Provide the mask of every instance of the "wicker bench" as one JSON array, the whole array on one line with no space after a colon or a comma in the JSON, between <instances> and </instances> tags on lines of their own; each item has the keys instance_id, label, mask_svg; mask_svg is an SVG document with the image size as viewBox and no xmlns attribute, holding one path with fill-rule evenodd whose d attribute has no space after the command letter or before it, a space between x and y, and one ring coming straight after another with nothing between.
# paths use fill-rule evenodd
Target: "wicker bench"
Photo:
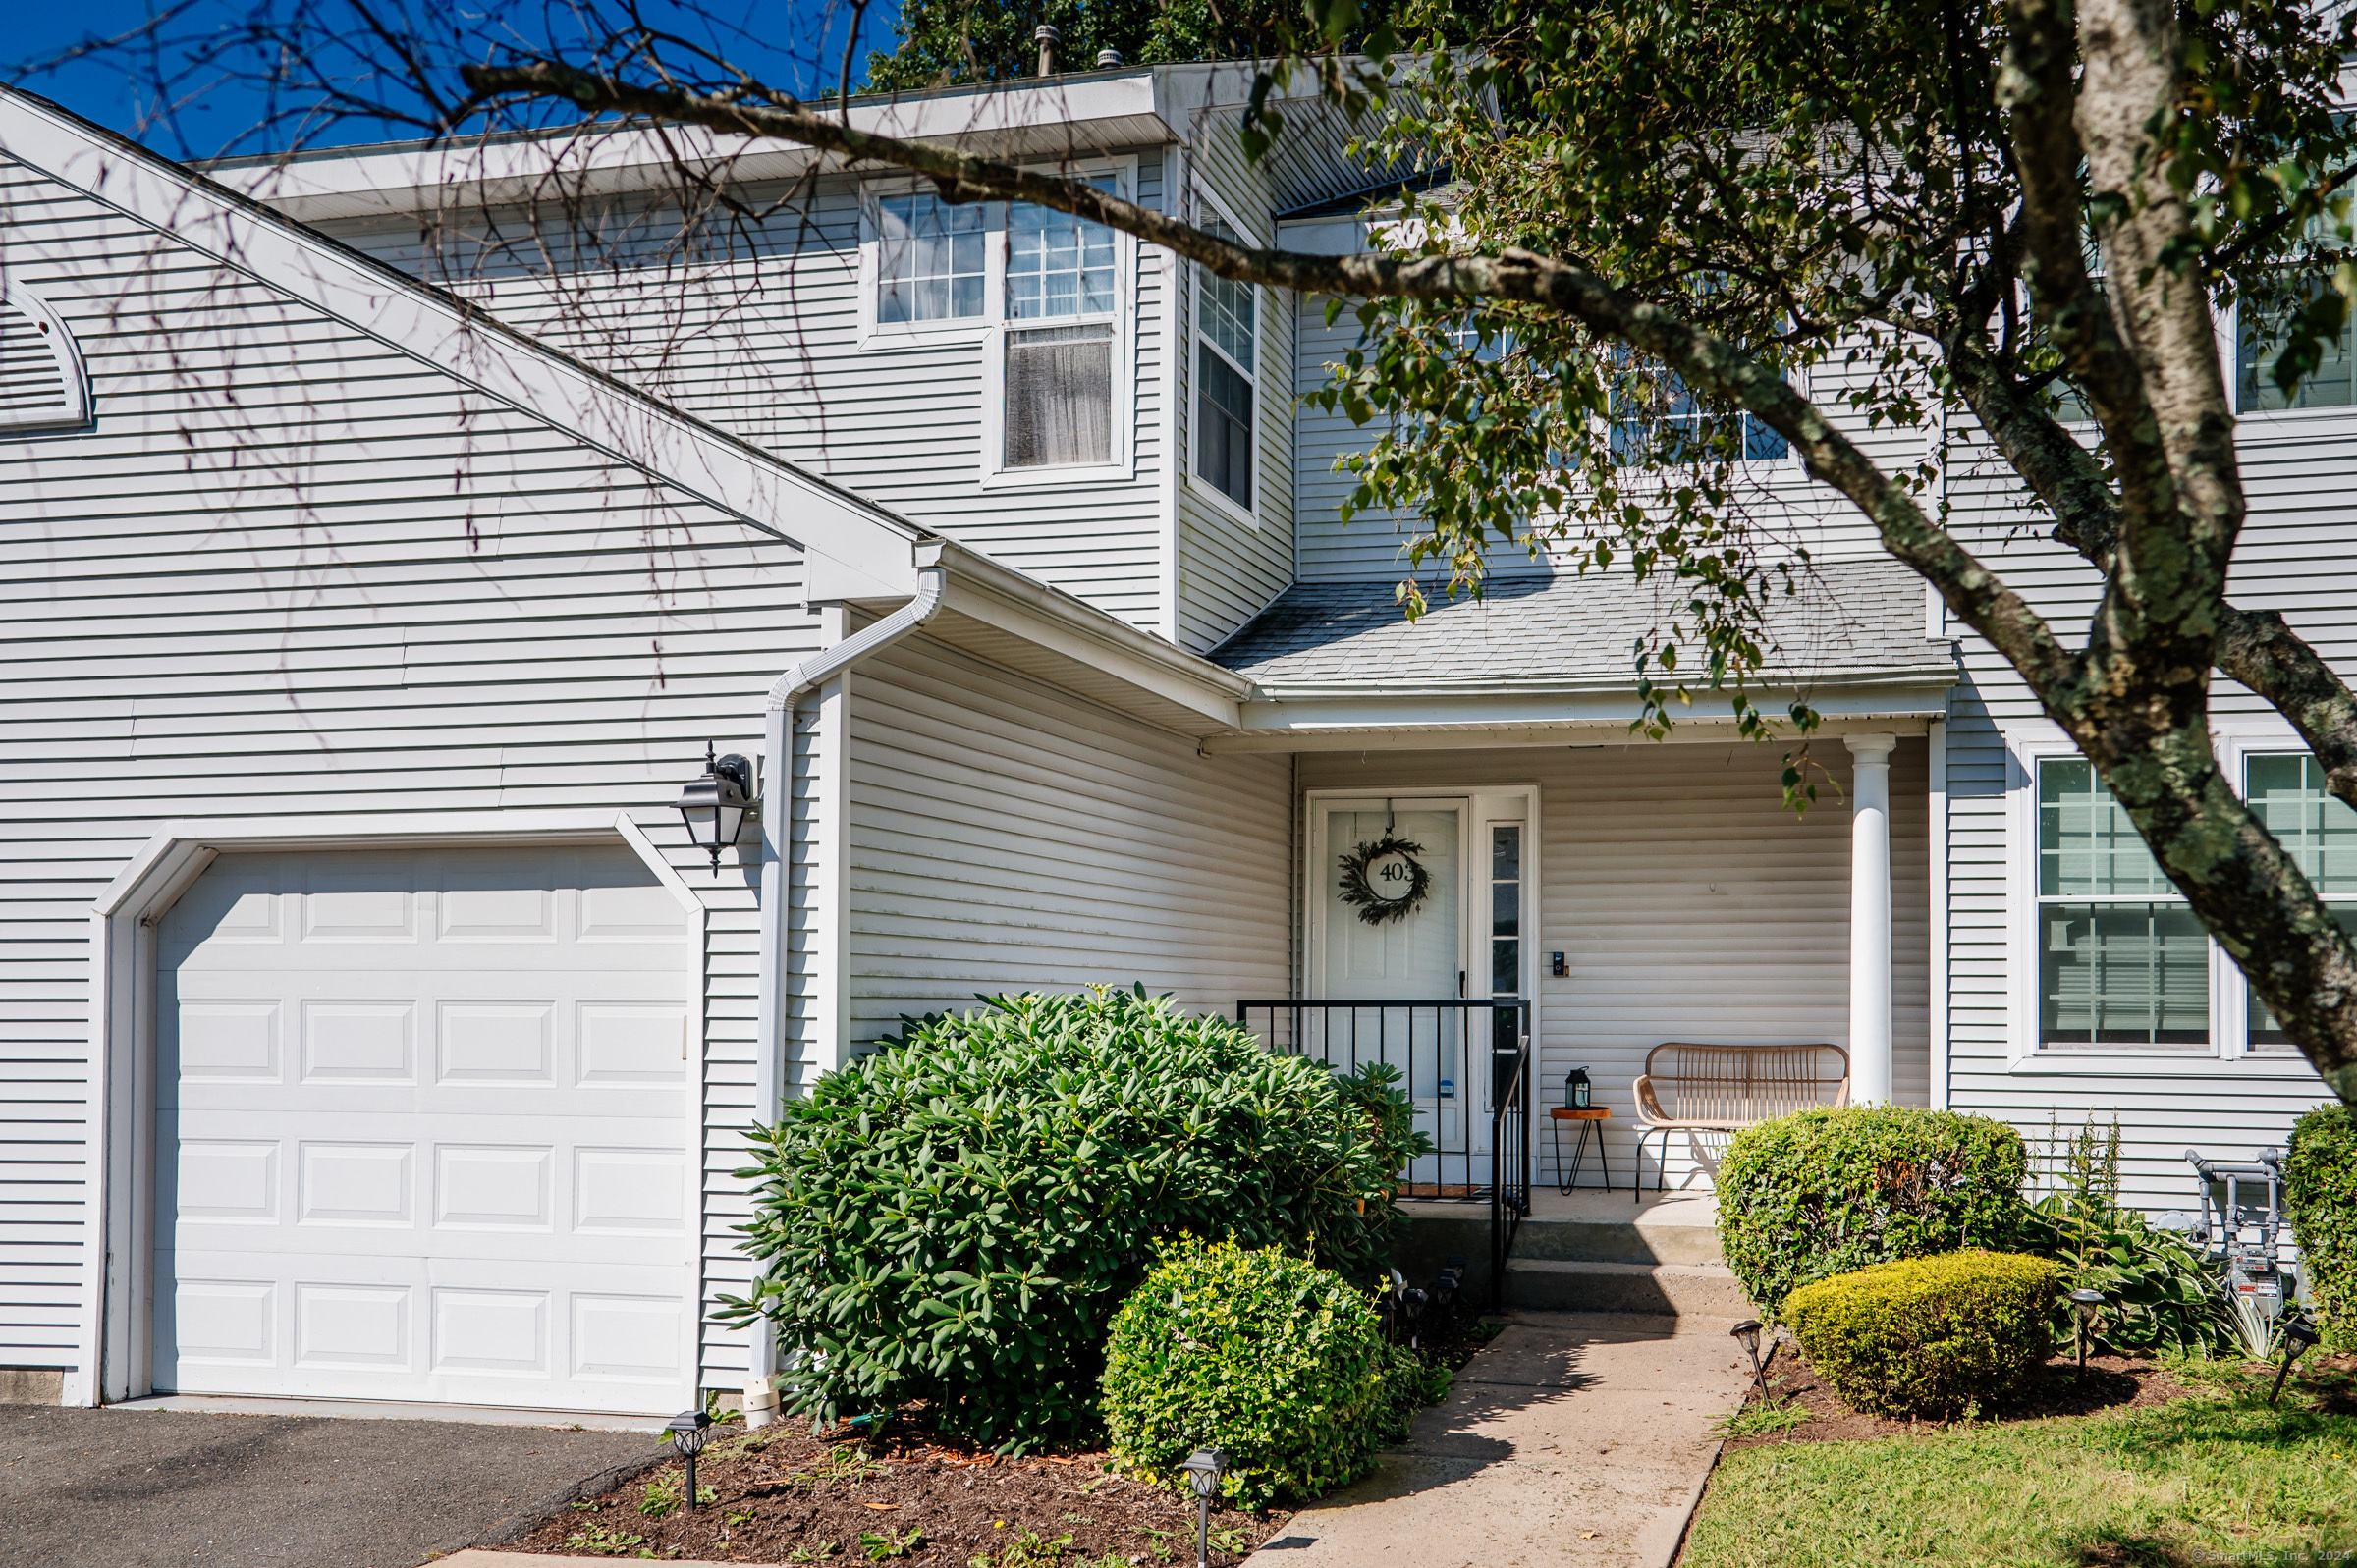
<instances>
[{"instance_id":1,"label":"wicker bench","mask_svg":"<svg viewBox=\"0 0 2357 1568\"><path fill-rule=\"evenodd\" d=\"M1667 1145L1672 1133L1704 1131L1730 1132L1814 1107L1846 1105L1850 1091L1847 1052L1832 1045L1747 1046L1670 1042L1654 1047L1634 1087L1636 1115L1640 1125L1634 1192L1641 1197L1642 1151L1645 1139L1657 1131L1663 1134L1657 1194L1666 1186Z\"/></svg>"}]
</instances>

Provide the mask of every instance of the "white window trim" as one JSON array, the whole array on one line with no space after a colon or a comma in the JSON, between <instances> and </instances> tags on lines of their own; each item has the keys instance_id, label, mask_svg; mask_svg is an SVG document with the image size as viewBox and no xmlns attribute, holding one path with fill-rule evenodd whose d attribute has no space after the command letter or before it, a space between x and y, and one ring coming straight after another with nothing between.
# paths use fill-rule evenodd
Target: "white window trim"
<instances>
[{"instance_id":1,"label":"white window trim","mask_svg":"<svg viewBox=\"0 0 2357 1568\"><path fill-rule=\"evenodd\" d=\"M1197 370L1198 346L1211 343L1202 329L1205 271L1198 263L1185 263L1193 282L1187 293L1187 350L1183 368L1188 438L1181 478L1192 494L1215 511L1256 531L1263 526L1259 512L1265 493L1263 441L1268 401L1263 392L1267 364L1269 302L1266 290L1254 285L1253 357L1256 369L1245 373L1214 344L1210 348L1250 382L1253 400L1249 446L1251 507L1241 506L1216 485L1198 475L1202 427ZM1236 234L1256 243L1269 243L1212 191L1197 190L1198 213L1207 206Z\"/></svg>"},{"instance_id":2,"label":"white window trim","mask_svg":"<svg viewBox=\"0 0 2357 1568\"><path fill-rule=\"evenodd\" d=\"M1065 488L1127 481L1134 477L1137 241L1132 236L1114 230L1116 293L1110 320L1114 328L1111 460L1101 463L1008 468L1004 463L1005 344L1008 331L1088 322L1100 318L1088 316L1016 322L1005 317L1006 205L995 203L991 221L986 296L993 303L992 317L983 338L980 483L985 492ZM1138 188L1139 159L1130 156L1041 168L1082 180L1109 173L1115 176L1117 195L1134 200Z\"/></svg>"},{"instance_id":3,"label":"white window trim","mask_svg":"<svg viewBox=\"0 0 2357 1568\"><path fill-rule=\"evenodd\" d=\"M938 193L930 181L898 177L864 181L859 188L858 300L857 348L862 351L981 343L991 331L1004 298L1004 202L983 203L984 282L985 310L971 317L934 321L882 324L876 319L880 280L880 200L888 196Z\"/></svg>"},{"instance_id":4,"label":"white window trim","mask_svg":"<svg viewBox=\"0 0 2357 1568\"><path fill-rule=\"evenodd\" d=\"M2254 1051L2249 1042L2250 988L2246 976L2220 951L2214 973L2228 1003L2224 1010L2221 1048L2245 1070L2307 1078L2314 1077L2314 1068L2296 1049ZM2220 735L2220 762L2237 796L2248 801L2247 762L2255 756L2312 756L2312 750L2285 725L2261 730L2238 730ZM2356 410L2345 408L2334 410L2309 410L2351 412Z\"/></svg>"},{"instance_id":5,"label":"white window trim","mask_svg":"<svg viewBox=\"0 0 2357 1568\"><path fill-rule=\"evenodd\" d=\"M2207 941L2211 1044L2208 1049L2092 1048L2050 1053L2039 1050L2037 844L2038 840L2036 770L2040 760L2083 756L2056 726L2050 723L2005 732L2008 761L2006 827L2007 903L2008 1072L2023 1076L2118 1076L2127 1071L2141 1077L2315 1079L2314 1069L2301 1055L2248 1053L2245 981L2215 940ZM2217 731L2219 762L2239 793L2245 752L2306 751L2279 721L2257 730L2222 723Z\"/></svg>"}]
</instances>

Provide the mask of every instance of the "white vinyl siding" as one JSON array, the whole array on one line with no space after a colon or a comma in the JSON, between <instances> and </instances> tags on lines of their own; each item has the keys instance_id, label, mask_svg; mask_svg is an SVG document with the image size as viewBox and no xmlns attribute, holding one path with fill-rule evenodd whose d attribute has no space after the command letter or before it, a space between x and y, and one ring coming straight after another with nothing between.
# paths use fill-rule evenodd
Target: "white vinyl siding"
<instances>
[{"instance_id":1,"label":"white vinyl siding","mask_svg":"<svg viewBox=\"0 0 2357 1568\"><path fill-rule=\"evenodd\" d=\"M731 1232L751 1086L756 913L748 873L726 861L718 878L686 843L671 801L699 769L706 739L751 754L767 682L818 645L795 550L612 463L595 451L27 170L0 172L12 276L43 292L81 338L97 395L98 426L69 439L0 440L0 795L9 885L0 906L0 1095L7 1103L0 1138L0 1366L68 1367L88 1313L91 901L166 819L360 817L393 832L424 813L567 808L630 813L703 897L707 911L706 1285L738 1290L748 1272ZM711 1331L706 1379L733 1387L741 1378L740 1336Z\"/></svg>"},{"instance_id":2,"label":"white vinyl siding","mask_svg":"<svg viewBox=\"0 0 2357 1568\"><path fill-rule=\"evenodd\" d=\"M977 993L1143 983L1150 993L1172 992L1186 1008L1230 1015L1240 998L1288 993L1288 759L1260 756L1200 757L1194 742L1004 673L925 638L865 663L853 680L851 795L851 1038L856 1046L897 1029L902 1015L971 1008Z\"/></svg>"},{"instance_id":3,"label":"white vinyl siding","mask_svg":"<svg viewBox=\"0 0 2357 1568\"><path fill-rule=\"evenodd\" d=\"M1986 644L1954 624L1970 679L1953 697L1947 742L1950 1102L1956 1108L2001 1116L2043 1143L2051 1121L2065 1130L2117 1116L2123 1131L2122 1184L2128 1200L2151 1212L2185 1207L2192 1194L2184 1149L2245 1162L2261 1147L2282 1145L2296 1116L2330 1097L2311 1067L2291 1053L2039 1054L2027 1036L2037 971L2010 936L2031 865L2016 801L2035 784L2021 758L2032 747L2070 755L2068 744L2008 667ZM2236 425L2249 514L2236 550L2230 596L2244 610L2277 610L2345 678L2357 672L2357 408L2243 415ZM2096 571L2057 545L2020 506L2017 485L1999 459L1957 427L1947 486L1959 537L2072 641L2082 638L2102 586ZM2220 677L2213 688L2214 725L2222 747L2280 753L2300 749L2281 719L2245 689ZM2214 969L2214 997L2238 1011L2240 983L2223 961Z\"/></svg>"},{"instance_id":4,"label":"white vinyl siding","mask_svg":"<svg viewBox=\"0 0 2357 1568\"><path fill-rule=\"evenodd\" d=\"M1163 260L1150 246L1131 245L1126 283L1136 317L1126 362L1129 476L1075 485L1027 487L1014 475L983 483L984 399L998 382L984 364L997 339L969 321L925 324L974 330L862 338L860 181L829 176L806 196L776 186L749 189L748 200L785 203L753 230L682 246L675 219L624 210L607 220L625 266L599 265L552 283L533 274L559 246L559 215L497 214L513 251L484 260L467 237L468 215L441 214L440 238L426 244L416 220L339 221L321 227L381 259L481 300L498 315L893 512L970 546L1147 630L1164 627L1163 429L1169 356ZM1164 157L1150 148L1136 156L1135 197L1150 208L1163 203ZM987 318L997 320L1002 301L988 298Z\"/></svg>"},{"instance_id":5,"label":"white vinyl siding","mask_svg":"<svg viewBox=\"0 0 2357 1568\"><path fill-rule=\"evenodd\" d=\"M1293 352L1295 297L1266 288L1250 291L1258 332L1252 373L1248 462L1254 467L1249 507L1240 507L1200 473L1201 355L1221 351L1202 347L1221 325L1204 317L1206 274L1190 265L1179 268L1181 320L1177 329L1186 386L1176 410L1183 473L1177 487L1177 642L1190 651L1204 651L1224 641L1290 584L1294 571L1293 415L1285 381ZM1214 117L1202 127L1186 161L1195 217L1233 223L1247 243L1269 243L1271 199L1265 175L1243 161L1232 118Z\"/></svg>"},{"instance_id":6,"label":"white vinyl siding","mask_svg":"<svg viewBox=\"0 0 2357 1568\"><path fill-rule=\"evenodd\" d=\"M1799 819L1781 809L1781 752L1751 745L1638 742L1572 749L1303 754L1301 785L1376 796L1537 784L1539 920L1524 940L1539 974L1535 1104L1557 1104L1572 1066L1591 1072L1595 1104L1614 1108L1608 1141L1616 1181L1625 1190L1636 1133L1632 1086L1651 1048L1665 1042L1847 1044L1850 816L1833 789ZM1903 1105L1928 1101L1928 896L1926 742L1902 738L1891 762L1894 1095ZM1671 1143L1669 1184L1704 1185L1724 1142ZM1846 792L1851 769L1844 748L1822 741L1813 753ZM1553 1179L1552 1143L1542 1118L1533 1150L1541 1175ZM1565 953L1566 977L1549 974L1550 953ZM1647 1190L1656 1176L1648 1145Z\"/></svg>"}]
</instances>

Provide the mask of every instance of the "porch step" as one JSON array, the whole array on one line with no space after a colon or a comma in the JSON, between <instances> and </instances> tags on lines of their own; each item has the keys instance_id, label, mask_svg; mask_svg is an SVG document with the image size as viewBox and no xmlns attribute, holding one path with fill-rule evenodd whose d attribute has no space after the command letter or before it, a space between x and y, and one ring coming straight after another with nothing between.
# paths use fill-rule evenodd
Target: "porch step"
<instances>
[{"instance_id":1,"label":"porch step","mask_svg":"<svg viewBox=\"0 0 2357 1568\"><path fill-rule=\"evenodd\" d=\"M1723 1317L1747 1315L1739 1287L1725 1266L1716 1231L1716 1205L1708 1194L1653 1197L1634 1204L1623 1194L1584 1190L1565 1195L1543 1186L1532 1194L1533 1211L1520 1224L1509 1263L1508 1304L1516 1308ZM1452 1255L1468 1260L1476 1289L1486 1291L1489 1246L1487 1206L1403 1203L1412 1219L1395 1252L1396 1263L1414 1282L1423 1282Z\"/></svg>"},{"instance_id":2,"label":"porch step","mask_svg":"<svg viewBox=\"0 0 2357 1568\"><path fill-rule=\"evenodd\" d=\"M1633 1263L1522 1257L1518 1254L1507 1262L1507 1301L1515 1310L1622 1313L1672 1317L1742 1318L1753 1312L1734 1274L1722 1264Z\"/></svg>"}]
</instances>

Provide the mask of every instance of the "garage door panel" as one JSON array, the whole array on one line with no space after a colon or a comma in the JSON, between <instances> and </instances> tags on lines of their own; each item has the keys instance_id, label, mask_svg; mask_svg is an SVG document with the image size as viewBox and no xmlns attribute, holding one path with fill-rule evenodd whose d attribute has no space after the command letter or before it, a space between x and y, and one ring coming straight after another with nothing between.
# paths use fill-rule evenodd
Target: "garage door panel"
<instances>
[{"instance_id":1,"label":"garage door panel","mask_svg":"<svg viewBox=\"0 0 2357 1568\"><path fill-rule=\"evenodd\" d=\"M166 918L159 939L157 1385L185 1391L483 1401L553 1408L659 1413L673 1408L691 1380L696 1189L689 1147L694 946L688 914L625 851L570 850L221 856Z\"/></svg>"}]
</instances>

